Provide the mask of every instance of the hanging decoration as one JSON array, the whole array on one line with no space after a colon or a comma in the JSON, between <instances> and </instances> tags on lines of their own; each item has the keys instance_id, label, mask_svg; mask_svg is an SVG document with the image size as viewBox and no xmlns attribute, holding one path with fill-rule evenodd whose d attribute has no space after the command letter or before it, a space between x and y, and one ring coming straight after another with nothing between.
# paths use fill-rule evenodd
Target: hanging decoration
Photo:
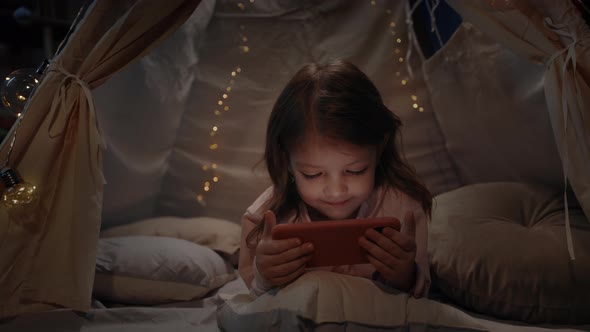
<instances>
[{"instance_id":1,"label":"hanging decoration","mask_svg":"<svg viewBox=\"0 0 590 332\"><path fill-rule=\"evenodd\" d=\"M7 212L12 221L13 221L25 228L31 229L36 225L35 220L35 212L39 199L39 194L36 186L26 182L19 176L15 170L5 167L0 172L0 178L1 178L5 188L2 195L2 204L7 210Z\"/></svg>"},{"instance_id":2,"label":"hanging decoration","mask_svg":"<svg viewBox=\"0 0 590 332\"><path fill-rule=\"evenodd\" d=\"M10 166L10 159L20 126L24 120L29 101L42 80L46 69L50 63L46 58L37 69L21 69L13 72L5 78L0 89L0 98L5 107L14 113L18 118L11 133L11 140L7 155L1 168L0 175L4 188L2 195L1 205L5 208L11 221L31 231L36 231L36 213L39 200L39 188L35 185L24 181L17 171ZM86 1L77 14L65 37L61 42L54 55L59 54L81 17L81 13L87 8L90 2Z\"/></svg>"},{"instance_id":3,"label":"hanging decoration","mask_svg":"<svg viewBox=\"0 0 590 332\"><path fill-rule=\"evenodd\" d=\"M17 116L20 116L24 109L27 102L32 95L35 89L39 84L42 76L49 62L46 59L37 69L29 68L17 70L8 75L2 83L0 91L1 100L5 107Z\"/></svg>"},{"instance_id":4,"label":"hanging decoration","mask_svg":"<svg viewBox=\"0 0 590 332\"><path fill-rule=\"evenodd\" d=\"M221 120L226 112L230 111L229 98L237 78L242 72L242 68L238 65L232 69L229 75L228 81L224 88L220 93L220 97L214 107L213 113L216 119L210 130L210 141L209 148L212 155L211 162L203 165L202 169L205 174L205 180L196 197L197 202L203 206L206 206L206 196L221 179L218 168L219 166L215 156L216 152L221 148L218 137L221 132ZM239 54L245 54L250 52L249 40L246 34L246 27L243 25L239 25ZM245 11L255 0L250 0L244 3L240 2L236 5L241 11Z\"/></svg>"}]
</instances>

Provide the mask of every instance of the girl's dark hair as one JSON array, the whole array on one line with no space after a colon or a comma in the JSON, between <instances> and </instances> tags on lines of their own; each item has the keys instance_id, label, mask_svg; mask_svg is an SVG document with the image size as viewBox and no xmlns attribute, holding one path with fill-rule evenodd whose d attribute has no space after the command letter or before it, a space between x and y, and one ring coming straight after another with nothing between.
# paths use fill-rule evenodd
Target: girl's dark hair
<instances>
[{"instance_id":1,"label":"girl's dark hair","mask_svg":"<svg viewBox=\"0 0 590 332\"><path fill-rule=\"evenodd\" d=\"M317 64L308 64L301 68L287 84L279 96L271 112L266 133L266 142L264 158L273 187L273 192L269 207L277 216L277 220L281 220L294 211L298 214L298 207L301 201L294 182L290 181L290 167L289 152L303 137L307 132L316 132L327 138L346 141L356 145L377 146L378 158L375 179L375 187L395 188L419 202L426 214L430 216L432 205L432 195L418 177L413 168L408 165L395 142L398 135L401 149L401 120L385 106L377 89L367 76L353 64L343 60L336 60L323 65ZM260 222L247 236L248 246L255 246L261 237L264 223Z\"/></svg>"}]
</instances>

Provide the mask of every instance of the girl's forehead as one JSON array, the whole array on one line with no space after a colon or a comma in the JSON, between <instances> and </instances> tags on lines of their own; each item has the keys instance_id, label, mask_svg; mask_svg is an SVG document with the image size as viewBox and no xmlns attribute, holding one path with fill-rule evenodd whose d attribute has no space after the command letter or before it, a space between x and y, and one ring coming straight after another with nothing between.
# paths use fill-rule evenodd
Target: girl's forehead
<instances>
[{"instance_id":1,"label":"girl's forehead","mask_svg":"<svg viewBox=\"0 0 590 332\"><path fill-rule=\"evenodd\" d=\"M323 136L317 133L309 133L295 143L290 153L292 161L306 161L309 159L314 159L318 162L327 158L338 158L360 160L358 161L375 158L376 148L371 146L359 145L353 144L349 142Z\"/></svg>"}]
</instances>

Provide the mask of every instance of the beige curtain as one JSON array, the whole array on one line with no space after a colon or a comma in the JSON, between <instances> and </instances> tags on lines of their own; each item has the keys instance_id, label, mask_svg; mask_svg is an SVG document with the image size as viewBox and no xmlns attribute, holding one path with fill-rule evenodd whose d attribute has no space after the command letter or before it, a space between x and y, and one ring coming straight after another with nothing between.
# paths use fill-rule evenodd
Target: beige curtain
<instances>
[{"instance_id":1,"label":"beige curtain","mask_svg":"<svg viewBox=\"0 0 590 332\"><path fill-rule=\"evenodd\" d=\"M200 0L100 0L92 3L63 49L51 62L44 79L29 103L19 126L9 165L18 170L25 180L38 186L41 195L40 204L34 209L35 225L23 225L17 220L11 220L3 208L0 213L0 318L28 312L64 307L84 311L89 309L94 275L96 247L99 232L103 190L101 133L96 118L91 91L128 64L142 56L176 29L190 16ZM12 140L10 135L0 148L0 159L5 160Z\"/></svg>"},{"instance_id":2,"label":"beige curtain","mask_svg":"<svg viewBox=\"0 0 590 332\"><path fill-rule=\"evenodd\" d=\"M590 218L590 50L590 29L571 0L448 0L449 4L467 21L493 37L513 51L547 68L545 78L545 94L555 139L558 147L564 171L564 178L567 178L582 207L587 218ZM571 258L575 258L571 241L566 203L566 229L568 247ZM564 189L564 198L567 202Z\"/></svg>"}]
</instances>

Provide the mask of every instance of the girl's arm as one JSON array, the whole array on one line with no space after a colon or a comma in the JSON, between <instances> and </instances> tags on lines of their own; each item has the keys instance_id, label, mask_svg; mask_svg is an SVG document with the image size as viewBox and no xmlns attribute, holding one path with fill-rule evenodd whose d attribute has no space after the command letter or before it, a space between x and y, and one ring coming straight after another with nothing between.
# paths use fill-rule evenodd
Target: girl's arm
<instances>
[{"instance_id":1,"label":"girl's arm","mask_svg":"<svg viewBox=\"0 0 590 332\"><path fill-rule=\"evenodd\" d=\"M388 227L379 233L374 230L367 230L364 237L359 240L360 245L367 250L370 263L375 267L376 271L374 278L396 288L410 293L417 297L427 296L430 283L430 277L428 269L428 261L426 255L427 223L424 214L417 211L408 211L404 217L401 232Z\"/></svg>"},{"instance_id":2,"label":"girl's arm","mask_svg":"<svg viewBox=\"0 0 590 332\"><path fill-rule=\"evenodd\" d=\"M250 288L252 281L254 277L253 266L253 262L255 255L255 249L248 248L246 241L248 235L256 225L256 224L247 213L242 218L242 229L240 247L239 261L238 268L239 275L241 276L248 288Z\"/></svg>"},{"instance_id":3,"label":"girl's arm","mask_svg":"<svg viewBox=\"0 0 590 332\"><path fill-rule=\"evenodd\" d=\"M278 240L273 240L271 234L272 227L276 224L276 219L274 215L271 211L267 211L264 216L264 220L265 226L260 241L255 248L249 248L246 240L249 233L256 225L252 219L248 218L248 214L245 215L242 222L242 232L240 250L240 257L238 269L240 275L246 284L250 289L251 293L257 296L263 293L273 287L281 286L291 282L304 272L305 265L310 258L313 251L311 244L302 244L300 240L295 238Z\"/></svg>"}]
</instances>

